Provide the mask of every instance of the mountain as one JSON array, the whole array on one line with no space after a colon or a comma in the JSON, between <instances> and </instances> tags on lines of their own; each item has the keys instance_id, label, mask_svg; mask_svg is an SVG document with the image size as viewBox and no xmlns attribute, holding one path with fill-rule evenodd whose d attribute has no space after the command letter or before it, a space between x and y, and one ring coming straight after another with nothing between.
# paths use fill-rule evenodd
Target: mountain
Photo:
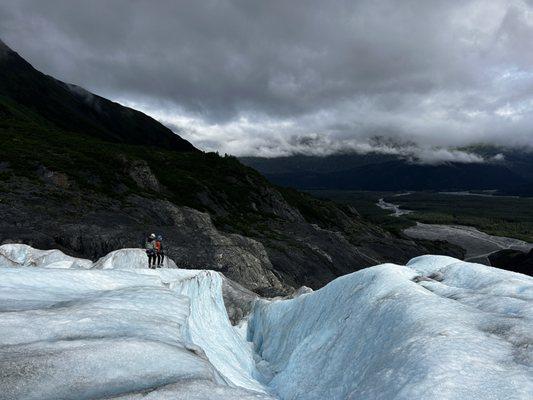
<instances>
[{"instance_id":1,"label":"mountain","mask_svg":"<svg viewBox=\"0 0 533 400\"><path fill-rule=\"evenodd\" d=\"M56 250L40 251L26 245L0 245L0 391L2 399L119 399L286 400L290 399L321 400L369 399L378 400L424 399L475 400L497 399L530 400L533 387L531 376L533 327L533 277L446 257L422 256L404 265L379 265L335 279L319 291L301 290L292 298L270 300L251 297L245 325L231 326L227 312L234 307L225 294L229 281L219 272L170 268L146 271L142 249L119 249L95 263L69 257Z\"/></svg>"},{"instance_id":2,"label":"mountain","mask_svg":"<svg viewBox=\"0 0 533 400\"><path fill-rule=\"evenodd\" d=\"M276 187L255 170L242 164L234 157L202 152L150 117L40 73L3 43L0 50L0 243L21 242L44 248L58 248L69 254L95 259L119 248L140 246L146 234L153 232L163 235L167 252L182 268L203 268L217 270L251 290L265 294L281 294L303 285L318 288L340 275L383 262L404 262L415 256L429 252L424 243L390 233L363 219L353 208L319 200L293 190ZM435 249L445 254L460 255L460 249L442 244Z\"/></svg>"},{"instance_id":3,"label":"mountain","mask_svg":"<svg viewBox=\"0 0 533 400\"><path fill-rule=\"evenodd\" d=\"M160 124L141 112L125 107L89 92L77 86L64 83L37 71L28 63L0 41L0 92L3 98L1 104L0 113L4 118L10 115L10 106L3 103L8 101L24 107L24 112L30 112L36 115L64 131L81 133L105 140L122 143L161 147L181 151L196 151L192 145L175 134L169 129Z\"/></svg>"},{"instance_id":4,"label":"mountain","mask_svg":"<svg viewBox=\"0 0 533 400\"><path fill-rule=\"evenodd\" d=\"M436 165L418 164L394 155L382 155L377 153L332 155L323 157L298 155L271 159L251 157L240 158L242 162L258 170L274 183L284 186L302 189L372 190L377 191L426 190L497 190L509 194L527 194L533 186L533 152L486 146L478 146L467 149L473 153L486 156L490 159L499 154L504 156L501 161L488 161L484 163L467 163L449 162Z\"/></svg>"}]
</instances>

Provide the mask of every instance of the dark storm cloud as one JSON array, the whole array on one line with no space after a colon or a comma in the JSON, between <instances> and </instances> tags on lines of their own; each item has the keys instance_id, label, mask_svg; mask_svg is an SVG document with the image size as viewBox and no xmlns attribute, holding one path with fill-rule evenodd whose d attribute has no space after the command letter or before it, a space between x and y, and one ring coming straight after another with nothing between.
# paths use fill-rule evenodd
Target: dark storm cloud
<instances>
[{"instance_id":1,"label":"dark storm cloud","mask_svg":"<svg viewBox=\"0 0 533 400\"><path fill-rule=\"evenodd\" d=\"M376 146L372 138L385 136L401 142L414 142L438 158L457 157L467 159L470 155L430 150L435 146L456 146L481 140L509 144L533 144L533 6L530 0L435 0L267 1L233 0L181 1L160 0L60 1L17 0L0 2L0 36L38 68L53 75L152 114L201 147L239 154L277 155L298 152L322 154L345 150L366 151L373 148L389 151L391 146Z\"/></svg>"}]
</instances>

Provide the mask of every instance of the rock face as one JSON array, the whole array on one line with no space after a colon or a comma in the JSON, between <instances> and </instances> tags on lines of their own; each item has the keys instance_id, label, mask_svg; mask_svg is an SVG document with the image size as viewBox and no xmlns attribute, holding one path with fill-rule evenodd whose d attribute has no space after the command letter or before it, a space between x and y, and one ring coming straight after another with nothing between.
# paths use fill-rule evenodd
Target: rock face
<instances>
[{"instance_id":1,"label":"rock face","mask_svg":"<svg viewBox=\"0 0 533 400\"><path fill-rule=\"evenodd\" d=\"M186 207L178 207L168 202L160 202L160 208L171 219L173 228L167 235L169 239L166 245L169 249L169 255L174 258L179 266L186 268L194 268L198 266L222 272L229 278L237 281L256 291L269 288L282 289L283 285L273 272L273 267L263 245L258 241L236 234L226 234L219 231L215 228L209 215Z\"/></svg>"},{"instance_id":2,"label":"rock face","mask_svg":"<svg viewBox=\"0 0 533 400\"><path fill-rule=\"evenodd\" d=\"M266 296L287 295L295 288L305 285L316 289L340 275L383 262L391 261L401 263L415 256L428 253L427 249L415 241L394 236L365 221L352 209L312 198L296 191L275 187L262 176L233 157L201 152L156 121L141 113L40 73L14 52L1 46L5 55L0 60L0 243L24 243L45 249L58 249L70 254L95 260L110 252L121 248L142 247L147 234L154 232L164 237L166 251L181 268L202 268L216 270L248 289Z\"/></svg>"},{"instance_id":3,"label":"rock face","mask_svg":"<svg viewBox=\"0 0 533 400\"><path fill-rule=\"evenodd\" d=\"M254 302L259 299L258 295L248 290L234 281L224 278L222 282L222 293L225 306L229 319L233 325L237 325L245 316L249 315L253 307Z\"/></svg>"},{"instance_id":4,"label":"rock face","mask_svg":"<svg viewBox=\"0 0 533 400\"><path fill-rule=\"evenodd\" d=\"M256 236L264 245L272 263L284 281L296 289L303 285L316 289L339 276L367 267L390 261L405 264L414 254L418 255L430 253L421 243L392 235L365 221L351 208L341 208L329 203L325 209L315 204L316 199L309 199L311 205L316 206L319 214L326 216L326 221L308 214L304 220L282 221L269 221L263 235ZM455 249L450 247L435 245L433 252L438 254L455 255Z\"/></svg>"},{"instance_id":5,"label":"rock face","mask_svg":"<svg viewBox=\"0 0 533 400\"><path fill-rule=\"evenodd\" d=\"M318 288L340 275L388 260L405 261L411 256L425 253L425 249L414 242L397 238L364 225L353 215L339 214L342 224L328 228L307 222L297 209L292 207L280 197L273 209L290 220L279 217L264 220L246 235L223 231L215 226L209 213L178 205L166 200L130 195L121 201L49 183L43 187L38 187L32 182L20 179L9 183L9 191L4 191L0 205L0 243L19 242L42 248L58 248L69 254L86 257L95 260L107 253L120 248L142 247L147 234L154 232L163 236L166 253L175 260L179 268L202 268L216 270L250 290L265 296L285 295L303 285ZM258 205L263 208L272 207L270 200L266 205Z\"/></svg>"},{"instance_id":6,"label":"rock face","mask_svg":"<svg viewBox=\"0 0 533 400\"><path fill-rule=\"evenodd\" d=\"M37 171L37 173L41 178L44 182L52 184L65 189L70 187L71 183L68 177L65 173L57 172L52 171L43 166L40 166Z\"/></svg>"},{"instance_id":7,"label":"rock face","mask_svg":"<svg viewBox=\"0 0 533 400\"><path fill-rule=\"evenodd\" d=\"M156 192L160 192L162 188L157 178L153 173L150 168L146 163L140 162L136 162L127 166L127 173L135 182L140 188L145 189L151 190Z\"/></svg>"},{"instance_id":8,"label":"rock face","mask_svg":"<svg viewBox=\"0 0 533 400\"><path fill-rule=\"evenodd\" d=\"M222 272L229 278L237 281L254 291L271 290L284 293L288 288L277 277L264 247L260 242L240 235L221 232L214 226L209 215L187 207L179 207L168 201L132 196L127 199L127 206L123 207L107 199L108 206L89 209L74 222L64 214L70 211L68 206L61 213L61 204L56 204L48 199L41 199L40 203L45 202L49 215L31 212L32 194L19 192L4 197L4 201L0 205L0 237L2 243L15 242L24 242L38 247L51 248L58 247L70 253L96 259L108 252L122 247L142 247L145 235L154 232L163 236L166 253L175 260L179 268L204 268Z\"/></svg>"},{"instance_id":9,"label":"rock face","mask_svg":"<svg viewBox=\"0 0 533 400\"><path fill-rule=\"evenodd\" d=\"M504 268L508 270L528 275L533 277L533 249L527 253L519 250L507 249L490 254L488 257L491 265L497 268Z\"/></svg>"}]
</instances>

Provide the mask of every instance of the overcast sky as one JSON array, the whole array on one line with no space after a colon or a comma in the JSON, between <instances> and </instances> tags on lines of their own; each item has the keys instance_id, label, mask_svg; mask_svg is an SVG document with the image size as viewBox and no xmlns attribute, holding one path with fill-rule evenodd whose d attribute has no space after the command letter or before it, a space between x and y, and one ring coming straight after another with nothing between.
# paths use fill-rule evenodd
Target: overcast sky
<instances>
[{"instance_id":1,"label":"overcast sky","mask_svg":"<svg viewBox=\"0 0 533 400\"><path fill-rule=\"evenodd\" d=\"M533 145L533 0L362 0L340 1L308 0L128 0L0 0L0 37L41 71L152 115L200 148L234 154L275 156L295 152L322 154L349 149L364 151L375 148L388 151L390 142L428 146L456 146L480 142ZM447 151L444 157L469 156Z\"/></svg>"}]
</instances>

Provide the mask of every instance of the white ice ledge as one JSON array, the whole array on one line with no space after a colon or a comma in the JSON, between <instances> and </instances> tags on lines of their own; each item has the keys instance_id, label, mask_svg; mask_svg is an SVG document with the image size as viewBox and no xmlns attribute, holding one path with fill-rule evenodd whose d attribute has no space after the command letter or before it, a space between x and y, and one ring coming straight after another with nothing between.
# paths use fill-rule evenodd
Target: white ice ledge
<instances>
[{"instance_id":1,"label":"white ice ledge","mask_svg":"<svg viewBox=\"0 0 533 400\"><path fill-rule=\"evenodd\" d=\"M533 278L447 257L425 256L412 260L407 266L381 265L339 278L320 290L303 294L291 300L258 301L248 321L248 340L229 323L221 293L222 278L217 272L172 269L146 270L146 256L141 249L125 249L114 252L95 263L67 256L57 250L43 251L22 245L0 245L0 400L9 399L307 399L533 399Z\"/></svg>"}]
</instances>

